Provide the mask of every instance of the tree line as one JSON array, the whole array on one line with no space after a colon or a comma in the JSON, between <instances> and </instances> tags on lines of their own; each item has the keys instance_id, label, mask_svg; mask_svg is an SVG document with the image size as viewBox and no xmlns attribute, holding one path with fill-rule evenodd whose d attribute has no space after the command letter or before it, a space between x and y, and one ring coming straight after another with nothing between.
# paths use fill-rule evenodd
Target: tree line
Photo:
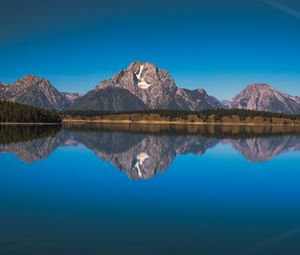
<instances>
[{"instance_id":1,"label":"tree line","mask_svg":"<svg viewBox=\"0 0 300 255\"><path fill-rule=\"evenodd\" d=\"M59 123L61 122L61 118L60 113L54 110L47 110L40 108L38 108L31 106L17 103L5 101L0 101L0 122L19 122L24 123L28 122L33 123Z\"/></svg>"}]
</instances>

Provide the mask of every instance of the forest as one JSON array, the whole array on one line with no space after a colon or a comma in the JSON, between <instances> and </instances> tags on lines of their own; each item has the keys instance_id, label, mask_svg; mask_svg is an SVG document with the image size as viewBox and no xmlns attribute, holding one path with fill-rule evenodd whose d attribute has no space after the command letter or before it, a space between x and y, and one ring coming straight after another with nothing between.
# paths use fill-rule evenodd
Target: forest
<instances>
[{"instance_id":1,"label":"forest","mask_svg":"<svg viewBox=\"0 0 300 255\"><path fill-rule=\"evenodd\" d=\"M17 103L5 101L0 101L0 122L4 122L37 123L60 123L61 121L60 113L54 110L47 110Z\"/></svg>"}]
</instances>

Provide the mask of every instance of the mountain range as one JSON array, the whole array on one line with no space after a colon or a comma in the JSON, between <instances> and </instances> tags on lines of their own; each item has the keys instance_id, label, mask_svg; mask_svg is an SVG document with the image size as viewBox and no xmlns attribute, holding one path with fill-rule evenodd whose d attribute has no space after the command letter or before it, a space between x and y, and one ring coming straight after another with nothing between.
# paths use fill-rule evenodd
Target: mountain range
<instances>
[{"instance_id":1,"label":"mountain range","mask_svg":"<svg viewBox=\"0 0 300 255\"><path fill-rule=\"evenodd\" d=\"M163 109L198 110L224 108L234 108L275 112L287 114L300 114L300 97L288 95L267 84L252 84L248 86L230 101L228 100L222 102L210 95L203 89L190 90L177 87L174 80L166 70L160 69L154 64L147 62L133 62L128 68L119 72L111 79L102 81L92 90L81 96L77 93L60 92L46 79L30 74L22 78L11 84L5 84L0 82L0 100L5 100L34 106L48 109L65 110L92 110L125 111L155 109Z\"/></svg>"}]
</instances>

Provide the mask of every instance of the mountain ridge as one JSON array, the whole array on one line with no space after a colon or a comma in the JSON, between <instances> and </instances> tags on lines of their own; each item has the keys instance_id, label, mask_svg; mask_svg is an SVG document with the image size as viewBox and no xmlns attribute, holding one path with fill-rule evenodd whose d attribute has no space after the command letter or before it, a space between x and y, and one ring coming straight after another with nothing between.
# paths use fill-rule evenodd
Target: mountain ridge
<instances>
[{"instance_id":1,"label":"mountain ridge","mask_svg":"<svg viewBox=\"0 0 300 255\"><path fill-rule=\"evenodd\" d=\"M266 111L288 114L300 114L300 97L289 95L280 91L269 84L261 83L254 83L249 85L238 94L231 100L226 100L220 101L216 98L207 94L206 90L202 88L192 90L177 87L175 82L167 70L158 68L154 63L135 61L126 68L118 72L110 79L101 81L95 88L89 91L84 95L80 96L78 93L60 92L45 78L40 78L32 74L27 75L11 84L6 84L0 81L0 100L5 100L34 106L48 109L65 110L98 110L121 111L153 109L172 109L196 111L199 110L223 108L229 109L233 108Z\"/></svg>"}]
</instances>

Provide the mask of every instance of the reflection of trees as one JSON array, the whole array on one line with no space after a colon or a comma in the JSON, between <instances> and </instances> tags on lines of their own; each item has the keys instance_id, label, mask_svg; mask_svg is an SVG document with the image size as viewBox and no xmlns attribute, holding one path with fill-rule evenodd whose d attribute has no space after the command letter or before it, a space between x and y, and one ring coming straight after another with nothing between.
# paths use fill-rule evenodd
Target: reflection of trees
<instances>
[{"instance_id":1,"label":"reflection of trees","mask_svg":"<svg viewBox=\"0 0 300 255\"><path fill-rule=\"evenodd\" d=\"M4 145L6 144L15 143L36 139L47 137L55 137L61 128L59 125L7 125L0 125L0 144Z\"/></svg>"}]
</instances>

